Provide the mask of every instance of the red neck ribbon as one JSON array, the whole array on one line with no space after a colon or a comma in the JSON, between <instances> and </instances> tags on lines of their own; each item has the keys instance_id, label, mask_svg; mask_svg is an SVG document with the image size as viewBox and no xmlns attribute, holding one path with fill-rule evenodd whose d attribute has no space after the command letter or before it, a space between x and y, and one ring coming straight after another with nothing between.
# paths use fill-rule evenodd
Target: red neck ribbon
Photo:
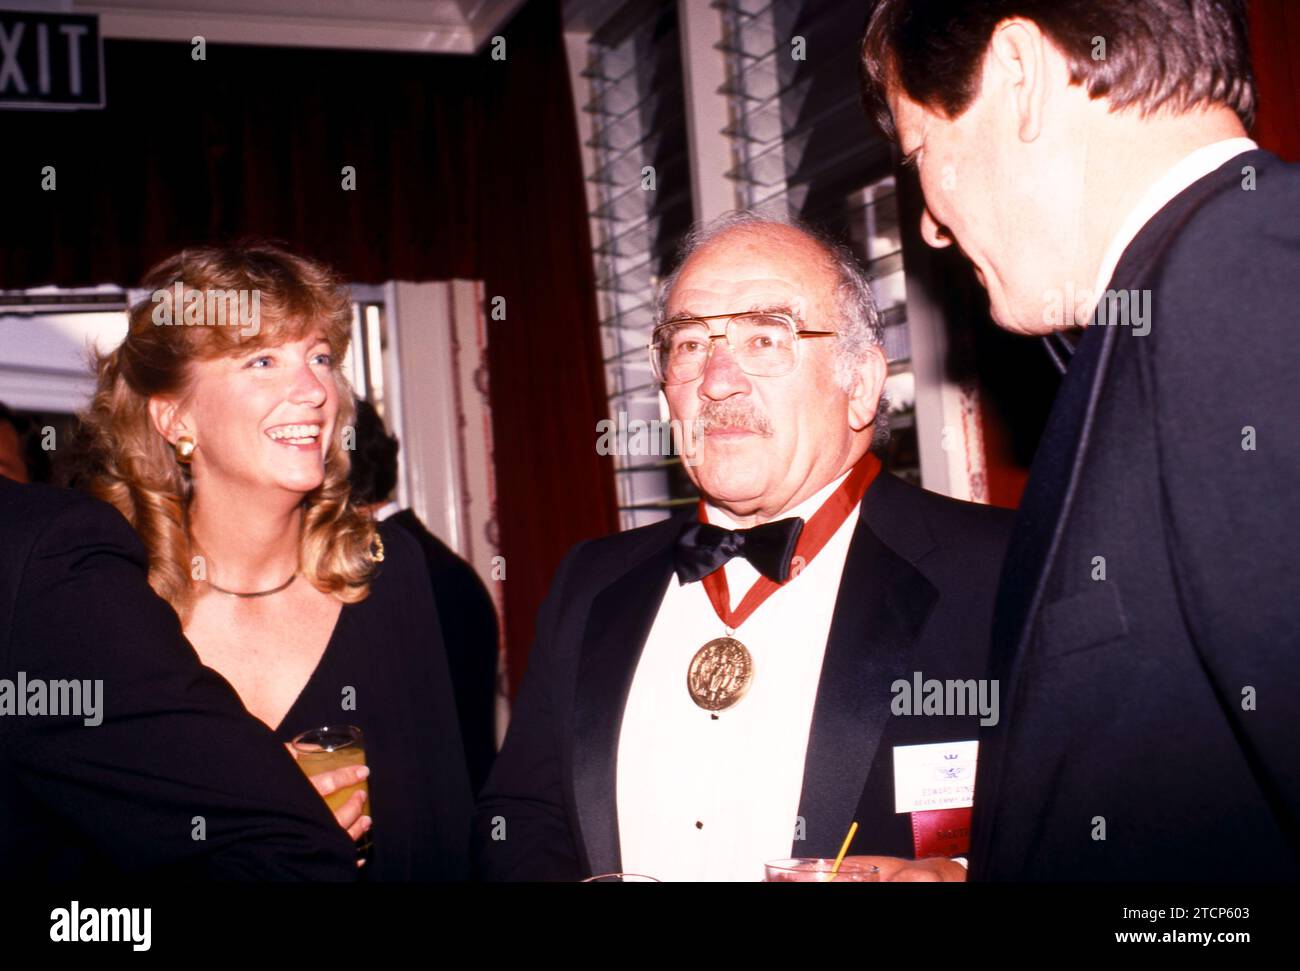
<instances>
[{"instance_id":1,"label":"red neck ribbon","mask_svg":"<svg viewBox=\"0 0 1300 971\"><path fill-rule=\"evenodd\" d=\"M791 572L790 581L803 569L807 567L859 504L881 468L881 462L869 451L851 470L843 481L806 523L798 539L794 556L801 566ZM717 614L727 628L736 629L782 585L761 574L745 595L734 612L730 607L730 595L724 568L720 567L703 579L704 588ZM704 500L700 499L699 516L701 522L708 522Z\"/></svg>"}]
</instances>

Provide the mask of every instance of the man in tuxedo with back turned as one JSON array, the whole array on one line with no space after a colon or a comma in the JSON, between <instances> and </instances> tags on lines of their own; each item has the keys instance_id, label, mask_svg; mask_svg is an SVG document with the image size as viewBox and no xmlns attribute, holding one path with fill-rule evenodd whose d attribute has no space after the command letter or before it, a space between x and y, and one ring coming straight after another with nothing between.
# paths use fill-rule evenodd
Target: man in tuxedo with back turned
<instances>
[{"instance_id":1,"label":"man in tuxedo with back turned","mask_svg":"<svg viewBox=\"0 0 1300 971\"><path fill-rule=\"evenodd\" d=\"M992 593L1009 526L1009 513L929 494L883 471L871 447L887 439L881 396L887 371L877 307L854 257L805 229L740 212L693 233L677 271L666 281L650 359L679 432L684 466L703 496L699 507L664 522L581 544L564 559L540 613L536 638L504 745L475 812L475 854L480 875L490 879L575 879L622 870L666 880L759 880L767 860L834 856L854 821L860 825L849 852L873 858L885 879L962 880L971 790ZM951 681L970 690L958 705L924 707L912 686ZM938 771L946 772L941 799L923 792ZM984 720L997 719L997 699L982 693Z\"/></svg>"},{"instance_id":2,"label":"man in tuxedo with back turned","mask_svg":"<svg viewBox=\"0 0 1300 971\"><path fill-rule=\"evenodd\" d=\"M932 246L959 245L989 292L992 316L1005 329L1046 337L1065 374L1024 492L998 593L992 672L1003 684L1004 718L981 731L971 858L971 880L1231 880L1300 878L1300 597L1300 543L1300 473L1297 321L1300 293L1300 167L1283 163L1247 138L1256 96L1247 60L1245 3L1238 0L1054 0L1050 2L882 0L874 6L863 42L863 86L878 121L917 169L925 200L921 233Z\"/></svg>"},{"instance_id":3,"label":"man in tuxedo with back turned","mask_svg":"<svg viewBox=\"0 0 1300 971\"><path fill-rule=\"evenodd\" d=\"M120 513L107 504L71 490L16 483L0 475L0 878L50 880L137 876L253 880L353 880L356 874L355 850L324 802L265 726L249 715L228 683L200 663L171 607L148 586L145 548Z\"/></svg>"}]
</instances>

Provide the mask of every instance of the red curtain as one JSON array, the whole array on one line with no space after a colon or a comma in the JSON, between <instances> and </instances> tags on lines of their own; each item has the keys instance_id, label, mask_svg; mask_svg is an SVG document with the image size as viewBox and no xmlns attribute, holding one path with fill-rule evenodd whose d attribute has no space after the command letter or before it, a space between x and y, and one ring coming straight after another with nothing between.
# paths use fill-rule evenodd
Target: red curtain
<instances>
[{"instance_id":1,"label":"red curtain","mask_svg":"<svg viewBox=\"0 0 1300 971\"><path fill-rule=\"evenodd\" d=\"M485 62L482 96L493 107L481 116L485 169L480 185L482 264L489 309L494 297L504 297L504 320L488 319L495 461L499 490L498 517L507 573L506 633L511 694L517 690L533 634L535 616L563 554L578 540L615 531L618 525L612 459L596 454L596 422L608 414L579 142L557 3L530 3L506 29L506 60Z\"/></svg>"},{"instance_id":2,"label":"red curtain","mask_svg":"<svg viewBox=\"0 0 1300 971\"><path fill-rule=\"evenodd\" d=\"M537 610L559 559L573 543L617 528L612 465L595 453L595 422L607 413L580 157L557 0L530 0L505 29L507 58L356 52L208 45L205 61L192 61L190 43L105 42L106 110L79 112L0 111L0 288L137 283L150 264L186 245L247 235L269 236L332 264L353 282L483 278L488 296L506 297L506 320L490 321L488 362L494 427L500 549L506 558L505 623L512 689L522 673ZM55 191L41 190L45 166L55 167ZM343 190L344 166L355 169L355 191Z\"/></svg>"},{"instance_id":3,"label":"red curtain","mask_svg":"<svg viewBox=\"0 0 1300 971\"><path fill-rule=\"evenodd\" d=\"M0 111L4 212L0 228L0 286L136 284L151 263L186 245L250 234L271 236L339 267L354 283L471 277L478 273L477 181L484 162L475 132L486 106L475 99L482 62L470 58L208 45L206 61L192 61L190 44L110 40L105 43L107 106L104 111L54 112ZM56 191L41 190L44 166L55 167ZM344 166L355 168L355 191L343 190Z\"/></svg>"},{"instance_id":4,"label":"red curtain","mask_svg":"<svg viewBox=\"0 0 1300 971\"><path fill-rule=\"evenodd\" d=\"M1252 135L1261 146L1292 162L1300 162L1300 4L1292 0L1251 0L1249 7L1251 55L1258 91L1259 108Z\"/></svg>"}]
</instances>

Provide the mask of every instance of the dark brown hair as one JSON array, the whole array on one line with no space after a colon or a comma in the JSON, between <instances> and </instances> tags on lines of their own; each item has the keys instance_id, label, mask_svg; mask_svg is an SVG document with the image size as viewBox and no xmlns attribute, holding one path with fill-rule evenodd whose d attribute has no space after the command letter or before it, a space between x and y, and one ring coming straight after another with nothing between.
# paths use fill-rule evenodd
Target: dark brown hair
<instances>
[{"instance_id":1,"label":"dark brown hair","mask_svg":"<svg viewBox=\"0 0 1300 971\"><path fill-rule=\"evenodd\" d=\"M862 42L859 66L864 106L888 138L896 138L886 92L899 86L910 99L952 119L963 113L976 95L983 58L996 25L1009 18L1021 17L1034 21L1068 59L1071 84L1082 84L1091 98L1106 98L1114 110L1137 106L1145 115L1163 107L1184 111L1203 104L1224 104L1233 109L1248 129L1253 124L1256 96L1248 55L1245 0L879 0L871 11ZM1104 40L1104 58L1093 59L1098 37Z\"/></svg>"}]
</instances>

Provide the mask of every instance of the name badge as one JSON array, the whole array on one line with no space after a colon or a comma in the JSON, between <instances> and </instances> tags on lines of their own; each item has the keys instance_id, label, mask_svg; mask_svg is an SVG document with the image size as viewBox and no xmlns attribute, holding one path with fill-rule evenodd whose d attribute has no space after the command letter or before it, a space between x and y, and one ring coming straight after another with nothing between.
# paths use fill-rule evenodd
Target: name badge
<instances>
[{"instance_id":1,"label":"name badge","mask_svg":"<svg viewBox=\"0 0 1300 971\"><path fill-rule=\"evenodd\" d=\"M895 811L901 813L968 808L972 806L978 754L978 740L894 746L894 767Z\"/></svg>"}]
</instances>

